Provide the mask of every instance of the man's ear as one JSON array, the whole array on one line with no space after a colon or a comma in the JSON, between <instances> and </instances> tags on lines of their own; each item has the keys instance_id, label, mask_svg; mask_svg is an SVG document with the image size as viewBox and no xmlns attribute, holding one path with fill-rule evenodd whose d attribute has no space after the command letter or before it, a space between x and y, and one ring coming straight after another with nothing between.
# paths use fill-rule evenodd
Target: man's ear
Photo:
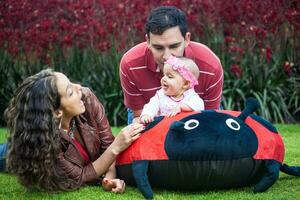
<instances>
[{"instance_id":1,"label":"man's ear","mask_svg":"<svg viewBox=\"0 0 300 200\"><path fill-rule=\"evenodd\" d=\"M56 118L61 118L63 114L63 111L59 109L58 109L55 111L54 112Z\"/></svg>"},{"instance_id":2,"label":"man's ear","mask_svg":"<svg viewBox=\"0 0 300 200\"><path fill-rule=\"evenodd\" d=\"M148 35L149 34L145 34L145 39L149 47L150 43L150 39Z\"/></svg>"},{"instance_id":3,"label":"man's ear","mask_svg":"<svg viewBox=\"0 0 300 200\"><path fill-rule=\"evenodd\" d=\"M184 40L185 38L185 47L187 47L188 46L190 42L191 34L192 33L188 32L185 34Z\"/></svg>"}]
</instances>

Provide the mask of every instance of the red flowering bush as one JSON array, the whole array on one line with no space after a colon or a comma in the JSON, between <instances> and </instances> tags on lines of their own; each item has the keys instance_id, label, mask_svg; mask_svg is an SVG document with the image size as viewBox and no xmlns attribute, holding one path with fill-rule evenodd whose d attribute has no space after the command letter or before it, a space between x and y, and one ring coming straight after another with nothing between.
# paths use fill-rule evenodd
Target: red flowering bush
<instances>
[{"instance_id":1,"label":"red flowering bush","mask_svg":"<svg viewBox=\"0 0 300 200\"><path fill-rule=\"evenodd\" d=\"M227 109L241 109L246 96L256 96L264 108L260 114L267 118L276 121L292 121L299 117L300 87L299 79L300 75L300 44L299 40L300 26L300 3L296 0L266 0L262 1L246 0L221 1L217 0L154 0L150 1L128 0L17 0L1 0L0 5L0 45L1 69L0 74L2 83L0 94L6 96L0 105L1 112L5 108L15 86L12 82L16 84L26 76L40 70L46 65L67 73L76 80L92 87L104 103L108 111L114 113L114 117L109 120L115 124L123 123L126 117L124 107L121 101L122 95L118 77L118 64L121 56L127 49L144 40L144 26L147 15L151 9L160 5L174 5L182 9L187 15L192 39L208 45L220 58L224 68L225 76L223 106Z\"/></svg>"}]
</instances>

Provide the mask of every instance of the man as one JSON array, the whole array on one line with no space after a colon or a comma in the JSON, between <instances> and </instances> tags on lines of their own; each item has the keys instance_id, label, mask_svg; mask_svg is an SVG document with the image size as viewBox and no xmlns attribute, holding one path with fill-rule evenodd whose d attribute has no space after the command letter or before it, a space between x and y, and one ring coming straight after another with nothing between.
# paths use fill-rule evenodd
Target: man
<instances>
[{"instance_id":1,"label":"man","mask_svg":"<svg viewBox=\"0 0 300 200\"><path fill-rule=\"evenodd\" d=\"M124 105L129 109L128 118L128 123L132 123L132 117L134 121L138 119L144 106L161 86L160 81L162 74L164 62L168 59L170 55L179 56L184 56L193 59L199 67L200 75L198 80L199 85L195 86L195 90L204 101L205 109L219 109L221 100L223 83L223 70L219 58L206 46L202 44L190 41L191 34L187 29L187 22L185 14L179 9L173 6L163 6L153 9L148 17L145 27L146 33L146 41L137 45L124 54L120 63L120 78L124 96Z\"/></svg>"}]
</instances>

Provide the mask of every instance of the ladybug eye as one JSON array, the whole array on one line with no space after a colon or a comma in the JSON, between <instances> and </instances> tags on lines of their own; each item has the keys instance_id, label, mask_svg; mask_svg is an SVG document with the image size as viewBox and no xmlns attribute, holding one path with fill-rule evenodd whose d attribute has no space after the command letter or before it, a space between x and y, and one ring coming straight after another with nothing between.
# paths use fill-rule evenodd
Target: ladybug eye
<instances>
[{"instance_id":1,"label":"ladybug eye","mask_svg":"<svg viewBox=\"0 0 300 200\"><path fill-rule=\"evenodd\" d=\"M186 121L184 127L186 130L191 130L195 128L199 125L199 121L195 120L196 119L193 119Z\"/></svg>"},{"instance_id":2,"label":"ladybug eye","mask_svg":"<svg viewBox=\"0 0 300 200\"><path fill-rule=\"evenodd\" d=\"M238 130L240 129L240 124L236 121L235 120L230 118L231 119L227 119L226 122L227 126L232 129L237 131Z\"/></svg>"}]
</instances>

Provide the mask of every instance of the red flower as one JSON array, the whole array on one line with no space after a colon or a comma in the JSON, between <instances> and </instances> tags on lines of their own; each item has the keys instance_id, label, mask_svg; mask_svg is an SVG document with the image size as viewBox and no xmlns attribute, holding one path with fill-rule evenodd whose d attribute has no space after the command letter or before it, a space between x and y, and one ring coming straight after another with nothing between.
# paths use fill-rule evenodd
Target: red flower
<instances>
[{"instance_id":1,"label":"red flower","mask_svg":"<svg viewBox=\"0 0 300 200\"><path fill-rule=\"evenodd\" d=\"M238 53L239 55L243 55L244 53L244 49L237 45L233 45L229 47L229 52L234 53Z\"/></svg>"},{"instance_id":2,"label":"red flower","mask_svg":"<svg viewBox=\"0 0 300 200\"><path fill-rule=\"evenodd\" d=\"M70 28L70 24L64 19L60 19L59 24L60 28L64 30L68 30Z\"/></svg>"},{"instance_id":3,"label":"red flower","mask_svg":"<svg viewBox=\"0 0 300 200\"><path fill-rule=\"evenodd\" d=\"M293 24L298 30L300 27L300 12L298 8L298 10L295 8L291 8L287 10L285 14L286 18L288 19L291 24Z\"/></svg>"},{"instance_id":4,"label":"red flower","mask_svg":"<svg viewBox=\"0 0 300 200\"><path fill-rule=\"evenodd\" d=\"M72 39L71 35L68 34L64 36L63 41L63 45L64 43L67 47L68 46L72 45Z\"/></svg>"},{"instance_id":5,"label":"red flower","mask_svg":"<svg viewBox=\"0 0 300 200\"><path fill-rule=\"evenodd\" d=\"M292 74L292 67L290 62L286 61L283 65L283 69L285 73L289 76L293 75Z\"/></svg>"},{"instance_id":6,"label":"red flower","mask_svg":"<svg viewBox=\"0 0 300 200\"><path fill-rule=\"evenodd\" d=\"M51 64L51 56L48 54L47 53L44 59L44 63L47 64Z\"/></svg>"},{"instance_id":7,"label":"red flower","mask_svg":"<svg viewBox=\"0 0 300 200\"><path fill-rule=\"evenodd\" d=\"M224 41L225 39L225 43L230 43L235 41L235 37L229 36L225 36Z\"/></svg>"},{"instance_id":8,"label":"red flower","mask_svg":"<svg viewBox=\"0 0 300 200\"><path fill-rule=\"evenodd\" d=\"M270 61L272 56L272 52L270 47L268 46L267 45L265 52L265 54L267 62L268 64Z\"/></svg>"},{"instance_id":9,"label":"red flower","mask_svg":"<svg viewBox=\"0 0 300 200\"><path fill-rule=\"evenodd\" d=\"M41 29L46 32L50 29L53 23L53 21L49 19L46 19L42 21L40 25Z\"/></svg>"},{"instance_id":10,"label":"red flower","mask_svg":"<svg viewBox=\"0 0 300 200\"><path fill-rule=\"evenodd\" d=\"M232 74L238 78L241 78L243 74L243 70L241 68L238 64L233 64L232 66L231 64L230 70Z\"/></svg>"},{"instance_id":11,"label":"red flower","mask_svg":"<svg viewBox=\"0 0 300 200\"><path fill-rule=\"evenodd\" d=\"M255 34L256 36L257 37L261 39L264 39L266 37L267 31L262 28L260 28L256 26L253 25L249 27L249 30Z\"/></svg>"}]
</instances>

